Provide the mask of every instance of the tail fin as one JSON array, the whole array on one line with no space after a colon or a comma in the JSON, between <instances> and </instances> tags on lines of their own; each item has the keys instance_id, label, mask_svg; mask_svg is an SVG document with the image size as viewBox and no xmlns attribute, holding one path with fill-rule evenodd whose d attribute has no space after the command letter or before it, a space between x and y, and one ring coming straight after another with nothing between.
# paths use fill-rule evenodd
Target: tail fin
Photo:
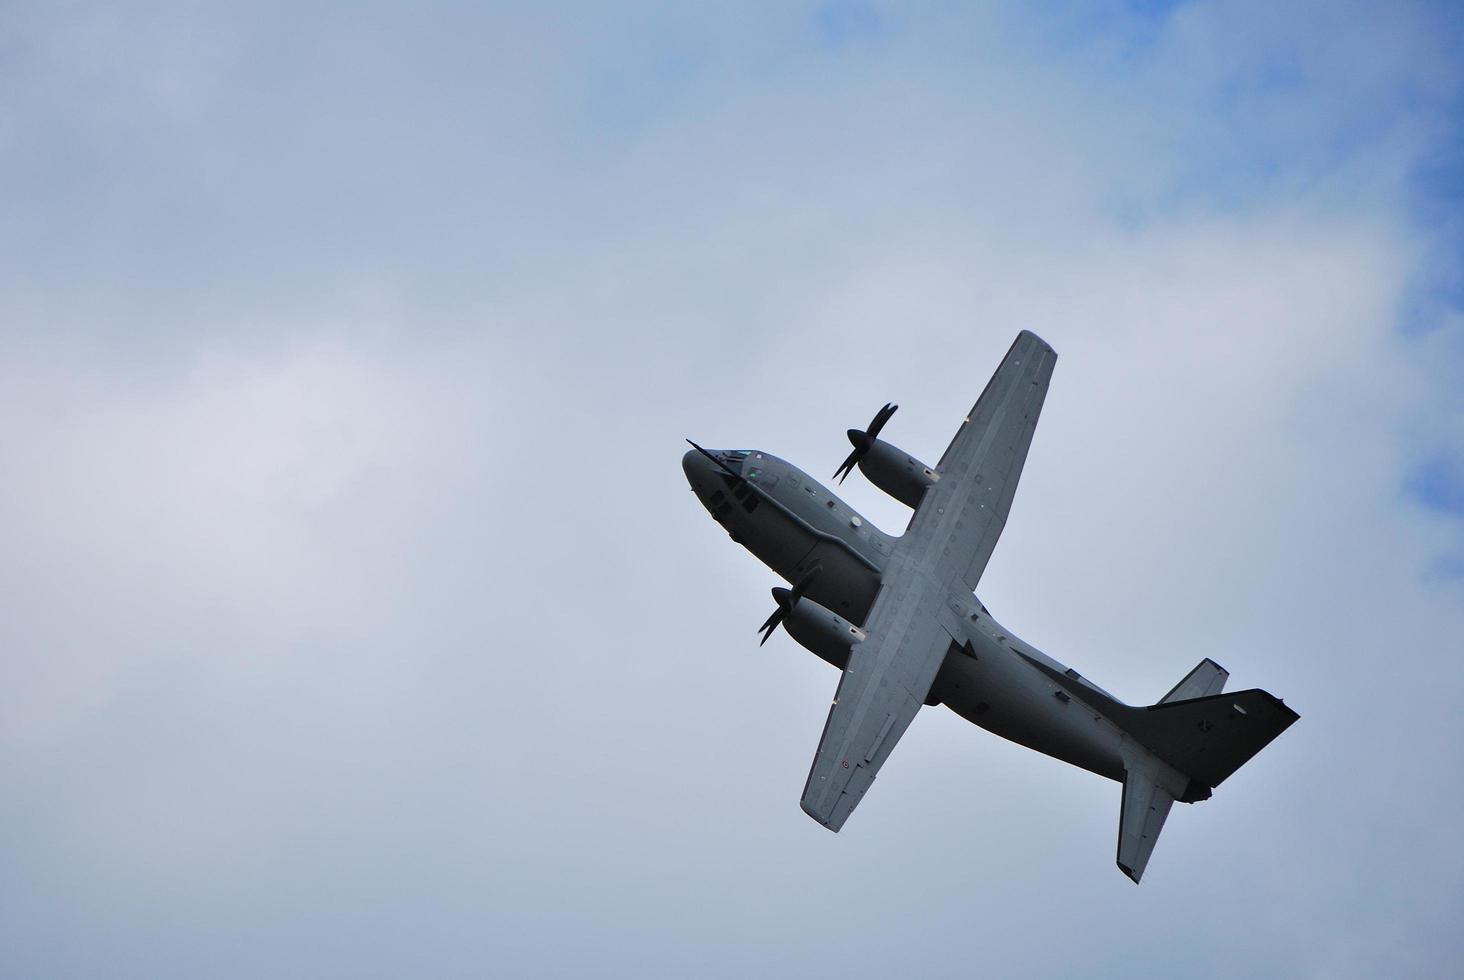
<instances>
[{"instance_id":1,"label":"tail fin","mask_svg":"<svg viewBox=\"0 0 1464 980\"><path fill-rule=\"evenodd\" d=\"M1298 719L1299 715L1267 692L1251 690L1159 704L1146 708L1128 708L1121 725L1157 756L1192 779L1183 800L1202 799Z\"/></svg>"},{"instance_id":2,"label":"tail fin","mask_svg":"<svg viewBox=\"0 0 1464 980\"><path fill-rule=\"evenodd\" d=\"M1176 700L1176 696L1202 685L1205 690L1221 685L1229 675L1211 661L1203 661L1159 703L1144 707L1130 706L1117 701L1087 684L1072 684L1072 679L1029 657L1028 661L1132 736L1137 743L1190 779L1190 788L1176 798L1186 803L1209 797L1209 793L1298 719L1299 715L1269 693L1257 689Z\"/></svg>"}]
</instances>

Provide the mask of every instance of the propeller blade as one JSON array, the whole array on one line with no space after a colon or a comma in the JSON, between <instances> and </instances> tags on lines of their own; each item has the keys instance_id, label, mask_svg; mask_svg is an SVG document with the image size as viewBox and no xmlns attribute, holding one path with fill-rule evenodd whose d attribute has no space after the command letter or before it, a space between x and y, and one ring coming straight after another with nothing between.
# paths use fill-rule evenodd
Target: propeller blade
<instances>
[{"instance_id":1,"label":"propeller blade","mask_svg":"<svg viewBox=\"0 0 1464 980\"><path fill-rule=\"evenodd\" d=\"M821 570L821 565L815 565L803 575L791 590L780 587L773 588L771 592L776 604L775 610L758 629L763 635L758 646L764 645L778 626L782 624L804 593L811 582Z\"/></svg>"},{"instance_id":2,"label":"propeller blade","mask_svg":"<svg viewBox=\"0 0 1464 980\"><path fill-rule=\"evenodd\" d=\"M796 605L802 597L813 580L821 571L821 565L816 564L805 573L794 586L789 595L789 609Z\"/></svg>"},{"instance_id":3,"label":"propeller blade","mask_svg":"<svg viewBox=\"0 0 1464 980\"><path fill-rule=\"evenodd\" d=\"M892 403L886 403L874 416L867 430L849 429L847 435L854 449L835 472L834 477L841 483L870 450L879 432L899 407Z\"/></svg>"},{"instance_id":4,"label":"propeller blade","mask_svg":"<svg viewBox=\"0 0 1464 980\"><path fill-rule=\"evenodd\" d=\"M758 629L763 634L759 646L764 645L782 621L786 614L780 605Z\"/></svg>"},{"instance_id":5,"label":"propeller blade","mask_svg":"<svg viewBox=\"0 0 1464 980\"><path fill-rule=\"evenodd\" d=\"M790 600L791 593L786 589L775 587L771 592L777 607L764 623L759 627L759 631L764 633L758 646L764 645L778 626L785 619L793 604Z\"/></svg>"},{"instance_id":6,"label":"propeller blade","mask_svg":"<svg viewBox=\"0 0 1464 980\"><path fill-rule=\"evenodd\" d=\"M886 403L876 414L865 433L871 440L877 437L879 432L897 410L898 406L892 403Z\"/></svg>"}]
</instances>

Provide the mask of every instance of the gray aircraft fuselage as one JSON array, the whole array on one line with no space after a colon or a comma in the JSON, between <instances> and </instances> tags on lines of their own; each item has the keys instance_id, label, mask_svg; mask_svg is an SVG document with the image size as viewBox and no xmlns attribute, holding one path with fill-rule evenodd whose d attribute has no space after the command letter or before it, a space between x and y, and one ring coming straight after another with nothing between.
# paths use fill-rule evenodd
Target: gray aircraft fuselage
<instances>
[{"instance_id":1,"label":"gray aircraft fuselage","mask_svg":"<svg viewBox=\"0 0 1464 980\"><path fill-rule=\"evenodd\" d=\"M711 451L763 492L737 492L737 482L696 449L683 455L683 470L698 499L734 539L791 584L819 565L805 595L855 625L862 625L880 587L882 573L897 539L881 531L818 481L782 459L760 451ZM1073 694L1086 688L1112 699L1108 693L1025 642L994 620L973 593L951 590L946 601L958 619L964 642L952 643L926 703L940 703L989 732L1121 783L1126 776L1121 748L1128 735L1109 719L1085 707ZM841 669L846 665L838 655L813 651ZM1065 685L1033 664L1033 660L1063 678Z\"/></svg>"}]
</instances>

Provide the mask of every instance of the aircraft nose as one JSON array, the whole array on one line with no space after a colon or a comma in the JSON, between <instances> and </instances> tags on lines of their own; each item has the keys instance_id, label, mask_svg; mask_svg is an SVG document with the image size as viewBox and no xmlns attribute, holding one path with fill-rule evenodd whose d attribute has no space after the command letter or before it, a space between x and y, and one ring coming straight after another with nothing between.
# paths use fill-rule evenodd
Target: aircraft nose
<instances>
[{"instance_id":1,"label":"aircraft nose","mask_svg":"<svg viewBox=\"0 0 1464 980\"><path fill-rule=\"evenodd\" d=\"M702 454L693 449L686 452L682 458L682 467L688 481L693 487L697 486L700 479L707 473L710 463Z\"/></svg>"},{"instance_id":2,"label":"aircraft nose","mask_svg":"<svg viewBox=\"0 0 1464 980\"><path fill-rule=\"evenodd\" d=\"M721 455L716 451L707 451L693 444L693 448L684 454L682 458L683 470L693 490L699 494L705 489L709 491L714 488L714 477L720 473L720 467L716 457Z\"/></svg>"}]
</instances>

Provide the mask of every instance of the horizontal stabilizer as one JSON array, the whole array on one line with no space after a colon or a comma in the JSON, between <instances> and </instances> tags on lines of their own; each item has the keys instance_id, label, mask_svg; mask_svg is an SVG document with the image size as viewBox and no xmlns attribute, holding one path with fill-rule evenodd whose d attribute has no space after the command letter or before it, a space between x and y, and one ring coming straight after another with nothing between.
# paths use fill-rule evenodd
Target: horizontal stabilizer
<instances>
[{"instance_id":1,"label":"horizontal stabilizer","mask_svg":"<svg viewBox=\"0 0 1464 980\"><path fill-rule=\"evenodd\" d=\"M1213 661L1207 658L1201 662L1167 694L1159 700L1160 704L1193 699L1220 694L1229 676L1228 672Z\"/></svg>"},{"instance_id":2,"label":"horizontal stabilizer","mask_svg":"<svg viewBox=\"0 0 1464 980\"><path fill-rule=\"evenodd\" d=\"M1141 766L1127 769L1123 788L1117 856L1117 863L1120 869L1137 884L1140 880L1175 798L1156 784L1153 774Z\"/></svg>"}]
</instances>

